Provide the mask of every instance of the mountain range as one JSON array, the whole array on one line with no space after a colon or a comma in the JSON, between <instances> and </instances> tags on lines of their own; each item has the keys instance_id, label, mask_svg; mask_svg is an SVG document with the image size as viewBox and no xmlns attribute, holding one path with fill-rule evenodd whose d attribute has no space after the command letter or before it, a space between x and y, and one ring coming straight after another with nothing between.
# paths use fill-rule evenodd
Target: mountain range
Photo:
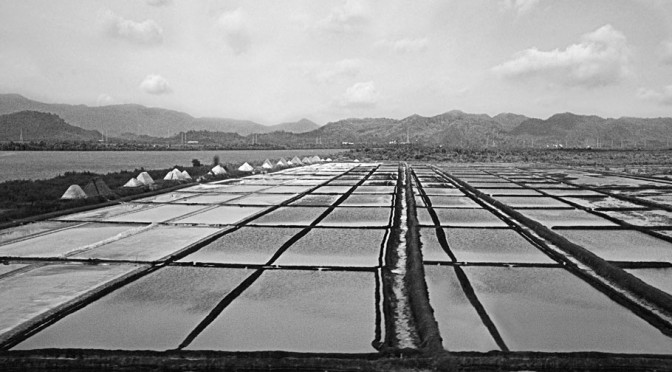
<instances>
[{"instance_id":1,"label":"mountain range","mask_svg":"<svg viewBox=\"0 0 672 372\"><path fill-rule=\"evenodd\" d=\"M234 132L243 135L254 133L265 133L277 131L286 131L296 133L306 132L319 128L317 124L307 119L270 126L266 126L252 121L223 118L195 118L188 114L177 111L159 108L151 108L134 104L125 104L93 107L82 105L51 104L34 101L17 94L0 94L0 115L23 111L38 111L56 114L70 124L86 129L104 131L113 136L129 133L141 134L160 137L167 137L183 131L192 130L203 130L227 132Z\"/></svg>"},{"instance_id":2,"label":"mountain range","mask_svg":"<svg viewBox=\"0 0 672 372\"><path fill-rule=\"evenodd\" d=\"M101 127L111 135L117 134L128 140L150 142L159 138L180 141L179 132L188 132L188 138L203 143L222 144L259 143L285 146L315 144L340 145L344 142L373 144L406 143L436 144L471 147L548 145L577 147L594 146L620 147L667 146L672 138L672 118L644 118L622 117L617 119L569 113L556 114L546 119L532 118L512 113L503 113L492 117L485 114L471 114L456 110L429 117L414 115L402 119L380 118L351 118L328 123L321 127L309 120L265 126L249 121L215 118L195 118L182 112L134 105L119 105L96 107L45 104L16 95L0 95L0 126L13 122L15 127L20 126L20 120L35 120L35 110L59 115L55 119L59 126L64 123L77 126L99 139ZM0 140L16 140L16 133L0 127ZM17 115L16 111L30 110L34 113ZM63 133L74 133L71 128ZM89 136L82 131L78 136ZM71 138L80 138L73 134Z\"/></svg>"}]
</instances>

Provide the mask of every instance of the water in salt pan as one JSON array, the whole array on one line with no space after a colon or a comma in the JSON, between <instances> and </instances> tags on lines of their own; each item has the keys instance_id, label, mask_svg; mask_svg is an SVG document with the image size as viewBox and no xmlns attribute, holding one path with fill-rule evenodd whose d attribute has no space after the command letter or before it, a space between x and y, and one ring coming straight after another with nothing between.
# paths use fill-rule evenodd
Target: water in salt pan
<instances>
[{"instance_id":1,"label":"water in salt pan","mask_svg":"<svg viewBox=\"0 0 672 372\"><path fill-rule=\"evenodd\" d=\"M176 201L176 203L181 204L185 203L202 204L219 204L239 198L246 194L224 193L201 193L196 196Z\"/></svg>"},{"instance_id":2,"label":"water in salt pan","mask_svg":"<svg viewBox=\"0 0 672 372\"><path fill-rule=\"evenodd\" d=\"M279 265L332 266L342 266L346 267L363 266L375 267L379 265L379 259L381 252L381 246L385 241L386 230L378 229L312 229L308 234L298 240L273 263Z\"/></svg>"},{"instance_id":3,"label":"water in salt pan","mask_svg":"<svg viewBox=\"0 0 672 372\"><path fill-rule=\"evenodd\" d=\"M476 227L507 227L507 224L485 209L453 209L439 208L434 210L438 217L440 226L453 226ZM420 224L426 226L435 226L426 208L417 208L417 216Z\"/></svg>"},{"instance_id":4,"label":"water in salt pan","mask_svg":"<svg viewBox=\"0 0 672 372\"><path fill-rule=\"evenodd\" d=\"M486 194L495 196L502 195L525 196L543 196L540 192L530 189L483 189L482 192Z\"/></svg>"},{"instance_id":5,"label":"water in salt pan","mask_svg":"<svg viewBox=\"0 0 672 372\"><path fill-rule=\"evenodd\" d=\"M0 256L29 257L57 257L112 238L123 236L136 231L140 231L143 227L131 225L115 224L107 224L89 223L83 225L46 234L0 246Z\"/></svg>"},{"instance_id":6,"label":"water in salt pan","mask_svg":"<svg viewBox=\"0 0 672 372\"><path fill-rule=\"evenodd\" d=\"M287 226L308 226L317 218L326 211L327 208L315 207L281 207L263 216L254 220L249 224L260 225Z\"/></svg>"},{"instance_id":7,"label":"water in salt pan","mask_svg":"<svg viewBox=\"0 0 672 372\"><path fill-rule=\"evenodd\" d=\"M606 211L604 213L612 217L630 224L638 226L650 227L653 226L672 226L672 212L664 210L655 210L633 211L629 210L627 211Z\"/></svg>"},{"instance_id":8,"label":"water in salt pan","mask_svg":"<svg viewBox=\"0 0 672 372\"><path fill-rule=\"evenodd\" d=\"M495 198L501 202L513 208L526 208L530 207L547 208L574 208L570 205L557 200L550 197L546 197L540 196L541 197L521 196L499 196Z\"/></svg>"},{"instance_id":9,"label":"water in salt pan","mask_svg":"<svg viewBox=\"0 0 672 372\"><path fill-rule=\"evenodd\" d=\"M289 204L292 206L330 206L340 198L340 195L333 195L321 194L323 195L315 194L307 194Z\"/></svg>"},{"instance_id":10,"label":"water in salt pan","mask_svg":"<svg viewBox=\"0 0 672 372\"><path fill-rule=\"evenodd\" d=\"M593 209L600 208L646 208L644 206L605 195L600 197L562 197L566 200L585 207Z\"/></svg>"},{"instance_id":11,"label":"water in salt pan","mask_svg":"<svg viewBox=\"0 0 672 372\"><path fill-rule=\"evenodd\" d=\"M137 202L152 203L168 203L177 201L186 198L187 198L199 195L197 193L177 192L169 192L149 197L143 198L136 200Z\"/></svg>"},{"instance_id":12,"label":"water in salt pan","mask_svg":"<svg viewBox=\"0 0 672 372\"><path fill-rule=\"evenodd\" d=\"M255 283L230 304L216 320L201 333L187 349L196 350L252 351L267 350L276 350L300 352L367 353L377 351L370 345L375 336L376 323L375 312L375 274L370 272L266 270Z\"/></svg>"},{"instance_id":13,"label":"water in salt pan","mask_svg":"<svg viewBox=\"0 0 672 372\"><path fill-rule=\"evenodd\" d=\"M0 280L0 335L21 324L46 312L77 298L102 285L138 269L138 266L128 265L64 265L56 264L43 266Z\"/></svg>"},{"instance_id":14,"label":"water in salt pan","mask_svg":"<svg viewBox=\"0 0 672 372\"><path fill-rule=\"evenodd\" d=\"M73 222L47 221L42 221L18 226L1 230L0 231L0 244L2 244L37 235L46 233L57 230L74 226L79 223Z\"/></svg>"},{"instance_id":15,"label":"water in salt pan","mask_svg":"<svg viewBox=\"0 0 672 372\"><path fill-rule=\"evenodd\" d=\"M108 207L99 208L84 212L66 215L58 218L56 220L92 221L101 221L116 216L122 216L125 214L133 213L152 209L158 206L150 204L124 203Z\"/></svg>"},{"instance_id":16,"label":"water in salt pan","mask_svg":"<svg viewBox=\"0 0 672 372\"><path fill-rule=\"evenodd\" d=\"M394 185L390 186L360 186L354 189L353 193L356 194L390 194L394 193L395 189Z\"/></svg>"},{"instance_id":17,"label":"water in salt pan","mask_svg":"<svg viewBox=\"0 0 672 372\"><path fill-rule=\"evenodd\" d=\"M368 208L349 207L345 208L336 208L323 219L318 225L323 226L354 227L385 227L389 226L392 209L383 207L379 208Z\"/></svg>"},{"instance_id":18,"label":"water in salt pan","mask_svg":"<svg viewBox=\"0 0 672 372\"><path fill-rule=\"evenodd\" d=\"M472 266L463 268L470 280L476 294L489 314L509 348L513 351L534 351L557 352L590 351L625 353L653 353L670 354L672 350L672 339L624 307L614 302L607 296L562 268L531 268L481 267Z\"/></svg>"},{"instance_id":19,"label":"water in salt pan","mask_svg":"<svg viewBox=\"0 0 672 372\"><path fill-rule=\"evenodd\" d=\"M430 303L437 321L442 339L444 348L449 351L477 351L484 352L499 349L489 332L482 322L478 314L465 295L452 267L440 266L426 266L424 268Z\"/></svg>"},{"instance_id":20,"label":"water in salt pan","mask_svg":"<svg viewBox=\"0 0 672 372\"><path fill-rule=\"evenodd\" d=\"M543 224L550 227L555 226L616 226L616 224L608 220L581 210L570 210L530 209L525 210L519 210L522 214Z\"/></svg>"},{"instance_id":21,"label":"water in salt pan","mask_svg":"<svg viewBox=\"0 0 672 372\"><path fill-rule=\"evenodd\" d=\"M25 267L29 265L27 264L6 263L0 263L0 276L17 270Z\"/></svg>"},{"instance_id":22,"label":"water in salt pan","mask_svg":"<svg viewBox=\"0 0 672 372\"><path fill-rule=\"evenodd\" d=\"M69 315L13 348L19 350L46 348L84 348L138 350L164 350L176 348L196 326L222 299L242 282L253 271L241 269L217 268L165 267L121 288L78 311Z\"/></svg>"},{"instance_id":23,"label":"water in salt pan","mask_svg":"<svg viewBox=\"0 0 672 372\"><path fill-rule=\"evenodd\" d=\"M173 254L219 231L217 228L199 227L158 226L141 233L125 238L117 240L93 249L84 251L73 256L75 258L146 261L155 261Z\"/></svg>"},{"instance_id":24,"label":"water in salt pan","mask_svg":"<svg viewBox=\"0 0 672 372\"><path fill-rule=\"evenodd\" d=\"M193 213L208 207L195 205L194 206L186 205L166 204L153 208L137 212L129 213L105 219L106 221L127 222L150 223L154 223L163 222L183 216L187 214Z\"/></svg>"},{"instance_id":25,"label":"water in salt pan","mask_svg":"<svg viewBox=\"0 0 672 372\"><path fill-rule=\"evenodd\" d=\"M456 257L458 261L471 262L531 263L556 263L535 246L524 238L514 230L508 229L483 229L461 228L450 228L444 230L449 247Z\"/></svg>"},{"instance_id":26,"label":"water in salt pan","mask_svg":"<svg viewBox=\"0 0 672 372\"><path fill-rule=\"evenodd\" d=\"M425 188L427 189L423 189L425 194L428 195L443 195L460 196L464 196L465 194L461 191L459 189L453 188ZM416 196L420 194L418 190L414 188L414 193Z\"/></svg>"},{"instance_id":27,"label":"water in salt pan","mask_svg":"<svg viewBox=\"0 0 672 372\"><path fill-rule=\"evenodd\" d=\"M392 205L393 194L352 194L339 205L344 206L375 206L388 207Z\"/></svg>"},{"instance_id":28,"label":"water in salt pan","mask_svg":"<svg viewBox=\"0 0 672 372\"><path fill-rule=\"evenodd\" d=\"M313 191L314 194L343 194L350 190L353 186L322 186Z\"/></svg>"},{"instance_id":29,"label":"water in salt pan","mask_svg":"<svg viewBox=\"0 0 672 372\"><path fill-rule=\"evenodd\" d=\"M633 275L648 284L672 295L672 268L658 268L656 269L626 269L627 272Z\"/></svg>"},{"instance_id":30,"label":"water in salt pan","mask_svg":"<svg viewBox=\"0 0 672 372\"><path fill-rule=\"evenodd\" d=\"M195 224L208 224L221 225L234 224L263 211L267 208L263 207L254 207L232 206L221 206L181 219L174 221L178 223Z\"/></svg>"},{"instance_id":31,"label":"water in salt pan","mask_svg":"<svg viewBox=\"0 0 672 372\"><path fill-rule=\"evenodd\" d=\"M225 204L248 205L274 205L279 204L283 202L296 196L295 194L251 194L242 198L231 200Z\"/></svg>"},{"instance_id":32,"label":"water in salt pan","mask_svg":"<svg viewBox=\"0 0 672 372\"><path fill-rule=\"evenodd\" d=\"M235 231L230 232L204 247L193 253L179 260L181 262L198 262L232 264L249 264L264 265L272 258L285 242L286 242L302 230L298 228L278 228L256 227L243 227Z\"/></svg>"},{"instance_id":33,"label":"water in salt pan","mask_svg":"<svg viewBox=\"0 0 672 372\"><path fill-rule=\"evenodd\" d=\"M282 194L297 194L305 192L313 188L309 186L277 186L264 190L260 191L259 193Z\"/></svg>"},{"instance_id":34,"label":"water in salt pan","mask_svg":"<svg viewBox=\"0 0 672 372\"><path fill-rule=\"evenodd\" d=\"M564 230L560 229L555 232L565 237L572 242L581 246L587 249L593 253L606 260L615 261L645 261L672 262L672 243L651 236L644 233L633 230Z\"/></svg>"},{"instance_id":35,"label":"water in salt pan","mask_svg":"<svg viewBox=\"0 0 672 372\"><path fill-rule=\"evenodd\" d=\"M478 204L471 199L467 197L440 196L428 196L429 199L433 207L439 207L462 208L481 208Z\"/></svg>"}]
</instances>

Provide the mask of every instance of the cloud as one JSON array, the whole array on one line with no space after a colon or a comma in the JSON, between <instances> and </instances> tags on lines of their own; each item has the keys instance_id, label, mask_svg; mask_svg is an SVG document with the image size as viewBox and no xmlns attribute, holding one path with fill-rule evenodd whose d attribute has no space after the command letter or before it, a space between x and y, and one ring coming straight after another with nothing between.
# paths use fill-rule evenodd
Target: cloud
<instances>
[{"instance_id":1,"label":"cloud","mask_svg":"<svg viewBox=\"0 0 672 372\"><path fill-rule=\"evenodd\" d=\"M401 38L403 39L391 40L381 40L376 43L376 46L388 49L396 53L402 54L409 53L418 53L426 50L429 43L428 38Z\"/></svg>"},{"instance_id":2,"label":"cloud","mask_svg":"<svg viewBox=\"0 0 672 372\"><path fill-rule=\"evenodd\" d=\"M241 7L234 10L222 13L217 21L217 25L225 41L235 54L241 54L246 52L251 47L251 40L247 25L247 16Z\"/></svg>"},{"instance_id":3,"label":"cloud","mask_svg":"<svg viewBox=\"0 0 672 372\"><path fill-rule=\"evenodd\" d=\"M569 46L563 50L555 49L551 51L543 51L533 48L517 53L513 59L492 68L493 72L504 78L517 79L541 78L557 84L568 86L596 87L616 84L630 75L630 51L625 36L610 25L606 25L593 32L583 35L580 42Z\"/></svg>"},{"instance_id":4,"label":"cloud","mask_svg":"<svg viewBox=\"0 0 672 372\"><path fill-rule=\"evenodd\" d=\"M167 80L159 75L151 74L146 76L139 86L140 89L149 94L158 95L167 94L172 92Z\"/></svg>"},{"instance_id":5,"label":"cloud","mask_svg":"<svg viewBox=\"0 0 672 372\"><path fill-rule=\"evenodd\" d=\"M641 88L637 91L637 95L641 100L650 101L661 105L668 106L672 106L672 84L667 86L663 87L661 91L654 90L645 88Z\"/></svg>"},{"instance_id":6,"label":"cloud","mask_svg":"<svg viewBox=\"0 0 672 372\"><path fill-rule=\"evenodd\" d=\"M110 95L106 94L103 93L98 96L96 101L96 105L99 106L104 106L111 105L115 103L115 101Z\"/></svg>"},{"instance_id":7,"label":"cloud","mask_svg":"<svg viewBox=\"0 0 672 372\"><path fill-rule=\"evenodd\" d=\"M357 59L344 59L339 61L331 63L309 63L304 65L304 74L308 75L315 82L319 84L332 84L344 79L357 77L361 69L362 62Z\"/></svg>"},{"instance_id":8,"label":"cloud","mask_svg":"<svg viewBox=\"0 0 672 372\"><path fill-rule=\"evenodd\" d=\"M672 41L663 41L660 46L660 52L661 62L664 64L668 65L672 65Z\"/></svg>"},{"instance_id":9,"label":"cloud","mask_svg":"<svg viewBox=\"0 0 672 372\"><path fill-rule=\"evenodd\" d=\"M376 105L379 96L378 92L373 81L366 82L360 82L356 83L347 89L342 98L340 104L344 107L371 107Z\"/></svg>"},{"instance_id":10,"label":"cloud","mask_svg":"<svg viewBox=\"0 0 672 372\"><path fill-rule=\"evenodd\" d=\"M532 10L541 0L500 0L499 5L501 10L511 10L515 11L518 15L522 15L526 14Z\"/></svg>"},{"instance_id":11,"label":"cloud","mask_svg":"<svg viewBox=\"0 0 672 372\"><path fill-rule=\"evenodd\" d=\"M318 21L316 25L317 28L326 31L338 33L347 33L355 31L360 28L368 22L371 16L368 7L360 0L345 0L342 5L339 6L332 9L328 16Z\"/></svg>"},{"instance_id":12,"label":"cloud","mask_svg":"<svg viewBox=\"0 0 672 372\"><path fill-rule=\"evenodd\" d=\"M145 1L148 5L155 6L164 6L168 5L173 1L171 0L145 0Z\"/></svg>"},{"instance_id":13,"label":"cloud","mask_svg":"<svg viewBox=\"0 0 672 372\"><path fill-rule=\"evenodd\" d=\"M148 19L141 22L137 22L125 19L117 15L110 11L106 11L100 16L104 32L111 37L122 39L138 44L151 45L161 44L163 41L163 30L154 20Z\"/></svg>"}]
</instances>

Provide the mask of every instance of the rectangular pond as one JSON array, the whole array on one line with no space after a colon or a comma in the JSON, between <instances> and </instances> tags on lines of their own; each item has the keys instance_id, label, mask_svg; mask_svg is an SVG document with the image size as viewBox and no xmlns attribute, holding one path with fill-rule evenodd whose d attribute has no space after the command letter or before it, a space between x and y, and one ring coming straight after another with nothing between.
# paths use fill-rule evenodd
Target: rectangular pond
<instances>
[{"instance_id":1,"label":"rectangular pond","mask_svg":"<svg viewBox=\"0 0 672 372\"><path fill-rule=\"evenodd\" d=\"M194 204L218 204L226 202L243 196L246 194L224 193L201 193L189 198L184 198L176 201L175 203L181 204L185 203Z\"/></svg>"},{"instance_id":2,"label":"rectangular pond","mask_svg":"<svg viewBox=\"0 0 672 372\"><path fill-rule=\"evenodd\" d=\"M468 300L456 275L453 267L443 266L433 266L425 265L424 268L430 303L442 337L444 348L449 351L474 351L485 352L499 349L475 309Z\"/></svg>"},{"instance_id":3,"label":"rectangular pond","mask_svg":"<svg viewBox=\"0 0 672 372\"><path fill-rule=\"evenodd\" d=\"M572 206L550 197L545 197L541 196L537 197L531 196L499 196L494 198L513 208L565 208L572 209Z\"/></svg>"},{"instance_id":4,"label":"rectangular pond","mask_svg":"<svg viewBox=\"0 0 672 372\"><path fill-rule=\"evenodd\" d=\"M189 205L165 204L149 209L125 214L105 219L105 221L127 222L146 223L154 223L163 222L183 216L187 214L193 213L208 207L207 206Z\"/></svg>"},{"instance_id":5,"label":"rectangular pond","mask_svg":"<svg viewBox=\"0 0 672 372\"><path fill-rule=\"evenodd\" d=\"M439 208L434 210L438 217L440 226L480 227L508 227L506 223L490 212L484 209L451 209ZM427 209L425 208L417 208L417 216L420 224L426 226L435 226Z\"/></svg>"},{"instance_id":6,"label":"rectangular pond","mask_svg":"<svg viewBox=\"0 0 672 372\"><path fill-rule=\"evenodd\" d=\"M392 206L393 194L352 194L339 205L341 206L373 206L388 207Z\"/></svg>"},{"instance_id":7,"label":"rectangular pond","mask_svg":"<svg viewBox=\"0 0 672 372\"><path fill-rule=\"evenodd\" d=\"M36 222L0 230L0 245L6 243L28 238L47 233L53 232L57 230L75 226L82 223L74 222L48 221L39 221L41 222Z\"/></svg>"},{"instance_id":8,"label":"rectangular pond","mask_svg":"<svg viewBox=\"0 0 672 372\"><path fill-rule=\"evenodd\" d=\"M582 210L574 209L570 210L534 209L519 210L520 212L527 217L537 221L544 225L551 227L556 226L617 226L616 224L608 220Z\"/></svg>"},{"instance_id":9,"label":"rectangular pond","mask_svg":"<svg viewBox=\"0 0 672 372\"><path fill-rule=\"evenodd\" d=\"M429 195L428 197L433 207L464 208L481 208L481 206L471 199L467 197L453 196L449 196Z\"/></svg>"},{"instance_id":10,"label":"rectangular pond","mask_svg":"<svg viewBox=\"0 0 672 372\"><path fill-rule=\"evenodd\" d=\"M659 239L638 231L632 230L597 230L557 229L555 232L565 237L572 242L581 246L587 249L593 253L606 260L615 261L643 261L666 262L672 263L672 243Z\"/></svg>"},{"instance_id":11,"label":"rectangular pond","mask_svg":"<svg viewBox=\"0 0 672 372\"><path fill-rule=\"evenodd\" d=\"M387 208L383 207L379 208L375 207L370 208L354 207L350 207L346 208L334 208L332 212L327 215L323 220L318 223L318 226L356 227L388 227L390 224L390 219L392 208Z\"/></svg>"},{"instance_id":12,"label":"rectangular pond","mask_svg":"<svg viewBox=\"0 0 672 372\"><path fill-rule=\"evenodd\" d=\"M273 211L250 222L250 224L259 225L286 226L309 226L316 219L327 210L327 208L317 207L281 207Z\"/></svg>"},{"instance_id":13,"label":"rectangular pond","mask_svg":"<svg viewBox=\"0 0 672 372\"><path fill-rule=\"evenodd\" d=\"M648 284L672 295L672 268L667 268L645 269L626 269L625 271L640 279Z\"/></svg>"},{"instance_id":14,"label":"rectangular pond","mask_svg":"<svg viewBox=\"0 0 672 372\"><path fill-rule=\"evenodd\" d=\"M322 267L327 266L358 267L364 266L372 267L379 266L379 260L381 253L381 247L385 240L387 230L383 229L319 229L315 228L297 241L274 262L275 265L296 265Z\"/></svg>"},{"instance_id":15,"label":"rectangular pond","mask_svg":"<svg viewBox=\"0 0 672 372\"><path fill-rule=\"evenodd\" d=\"M444 230L449 247L456 257L457 261L470 262L520 263L556 263L552 259L514 230L510 229L486 229L464 228L449 228Z\"/></svg>"},{"instance_id":16,"label":"rectangular pond","mask_svg":"<svg viewBox=\"0 0 672 372\"><path fill-rule=\"evenodd\" d=\"M83 251L71 257L75 258L119 260L148 261L155 261L173 254L221 230L217 228L201 227L158 226L135 235L117 240L90 250Z\"/></svg>"},{"instance_id":17,"label":"rectangular pond","mask_svg":"<svg viewBox=\"0 0 672 372\"><path fill-rule=\"evenodd\" d=\"M198 324L223 298L240 284L253 270L220 268L167 267L158 270L123 287L62 319L16 346L13 350L21 350L47 348L80 348L136 350L164 350L177 348L186 337Z\"/></svg>"},{"instance_id":18,"label":"rectangular pond","mask_svg":"<svg viewBox=\"0 0 672 372\"><path fill-rule=\"evenodd\" d=\"M267 208L265 207L254 207L232 206L221 206L181 219L173 221L177 223L196 224L204 224L223 225L234 224L261 212Z\"/></svg>"},{"instance_id":19,"label":"rectangular pond","mask_svg":"<svg viewBox=\"0 0 672 372\"><path fill-rule=\"evenodd\" d=\"M377 352L370 344L374 340L376 327L375 278L372 272L266 270L256 282L226 308L220 316L201 333L187 349L196 350L253 351L272 350L303 352L363 353Z\"/></svg>"},{"instance_id":20,"label":"rectangular pond","mask_svg":"<svg viewBox=\"0 0 672 372\"><path fill-rule=\"evenodd\" d=\"M330 206L339 199L342 195L312 194L307 194L289 204L289 205L294 206L323 206L327 207Z\"/></svg>"},{"instance_id":21,"label":"rectangular pond","mask_svg":"<svg viewBox=\"0 0 672 372\"><path fill-rule=\"evenodd\" d=\"M230 232L204 247L193 253L179 260L179 262L195 262L212 263L265 265L275 255L282 245L303 229L297 228L240 227L240 229Z\"/></svg>"},{"instance_id":22,"label":"rectangular pond","mask_svg":"<svg viewBox=\"0 0 672 372\"><path fill-rule=\"evenodd\" d=\"M620 353L651 353L669 354L672 349L672 339L627 309L562 268L529 268L483 267L464 267L477 296L489 314L509 348L513 351L569 352L580 351L594 351Z\"/></svg>"},{"instance_id":23,"label":"rectangular pond","mask_svg":"<svg viewBox=\"0 0 672 372\"><path fill-rule=\"evenodd\" d=\"M0 335L25 322L84 295L88 292L106 283L114 280L139 268L139 266L129 265L93 265L71 264L52 264L38 267L0 280Z\"/></svg>"},{"instance_id":24,"label":"rectangular pond","mask_svg":"<svg viewBox=\"0 0 672 372\"><path fill-rule=\"evenodd\" d=\"M90 223L61 230L27 239L22 240L0 246L0 256L27 257L58 257L66 254L92 245L96 245L109 239L120 238L134 232L140 231L145 227L139 227L135 225Z\"/></svg>"}]
</instances>

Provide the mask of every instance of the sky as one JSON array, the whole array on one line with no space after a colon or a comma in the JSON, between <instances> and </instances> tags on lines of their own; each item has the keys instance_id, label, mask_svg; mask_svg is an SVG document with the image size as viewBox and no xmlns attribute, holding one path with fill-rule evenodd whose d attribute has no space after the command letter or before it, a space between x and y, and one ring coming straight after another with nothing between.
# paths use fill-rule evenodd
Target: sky
<instances>
[{"instance_id":1,"label":"sky","mask_svg":"<svg viewBox=\"0 0 672 372\"><path fill-rule=\"evenodd\" d=\"M400 119L415 114L431 116L454 110L495 115L506 111L543 119L561 111L612 117L630 116L647 117L672 116L672 0L257 0L253 1L197 0L1 0L0 5L0 93L17 93L38 101L96 106L131 103L182 111L197 117L223 117L252 120L267 125L307 118L320 124L352 117L384 117Z\"/></svg>"}]
</instances>

